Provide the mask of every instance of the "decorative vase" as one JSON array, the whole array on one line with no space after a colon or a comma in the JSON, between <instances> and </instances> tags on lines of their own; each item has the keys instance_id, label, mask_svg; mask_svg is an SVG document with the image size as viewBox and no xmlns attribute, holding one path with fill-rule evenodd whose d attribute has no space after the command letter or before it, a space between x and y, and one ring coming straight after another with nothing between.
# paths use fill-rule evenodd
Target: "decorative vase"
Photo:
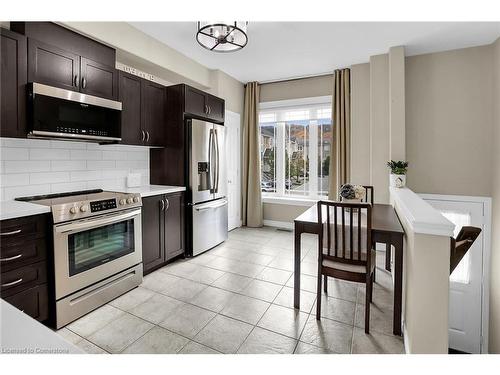
<instances>
[{"instance_id":1,"label":"decorative vase","mask_svg":"<svg viewBox=\"0 0 500 375\"><path fill-rule=\"evenodd\" d=\"M393 174L391 173L389 179L390 177L390 187L401 188L405 186L406 184L406 175L402 174Z\"/></svg>"}]
</instances>

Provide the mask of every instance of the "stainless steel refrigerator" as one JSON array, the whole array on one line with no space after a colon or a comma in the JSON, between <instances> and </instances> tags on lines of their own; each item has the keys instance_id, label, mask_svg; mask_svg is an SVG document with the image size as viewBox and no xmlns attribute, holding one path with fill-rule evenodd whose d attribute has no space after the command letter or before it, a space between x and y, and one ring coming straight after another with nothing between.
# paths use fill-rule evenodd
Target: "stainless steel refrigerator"
<instances>
[{"instance_id":1,"label":"stainless steel refrigerator","mask_svg":"<svg viewBox=\"0 0 500 375\"><path fill-rule=\"evenodd\" d=\"M225 143L225 126L190 118L186 122L188 148L187 149L188 155L188 240L192 255L195 256L214 247L227 239L228 235L227 190Z\"/></svg>"}]
</instances>

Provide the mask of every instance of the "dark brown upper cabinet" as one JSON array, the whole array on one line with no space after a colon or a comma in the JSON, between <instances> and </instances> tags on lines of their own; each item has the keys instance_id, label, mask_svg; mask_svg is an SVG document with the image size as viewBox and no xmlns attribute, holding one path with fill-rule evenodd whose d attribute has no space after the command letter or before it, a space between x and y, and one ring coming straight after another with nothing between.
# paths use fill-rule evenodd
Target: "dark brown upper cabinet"
<instances>
[{"instance_id":1,"label":"dark brown upper cabinet","mask_svg":"<svg viewBox=\"0 0 500 375\"><path fill-rule=\"evenodd\" d=\"M133 145L143 145L143 140L145 139L145 135L142 131L141 118L141 93L142 79L137 76L120 71L119 74L119 99L122 103L121 133L122 143Z\"/></svg>"},{"instance_id":2,"label":"dark brown upper cabinet","mask_svg":"<svg viewBox=\"0 0 500 375\"><path fill-rule=\"evenodd\" d=\"M54 46L32 39L28 39L28 82L35 82L70 90L79 91L80 85L80 57L77 55Z\"/></svg>"},{"instance_id":3,"label":"dark brown upper cabinet","mask_svg":"<svg viewBox=\"0 0 500 375\"><path fill-rule=\"evenodd\" d=\"M115 68L59 48L34 39L28 38L28 82L35 82L70 90L110 99L118 99L118 73Z\"/></svg>"},{"instance_id":4,"label":"dark brown upper cabinet","mask_svg":"<svg viewBox=\"0 0 500 375\"><path fill-rule=\"evenodd\" d=\"M148 273L164 264L168 261L184 253L184 195L182 192L174 193L143 198L142 202L143 254L143 258L144 274Z\"/></svg>"},{"instance_id":5,"label":"dark brown upper cabinet","mask_svg":"<svg viewBox=\"0 0 500 375\"><path fill-rule=\"evenodd\" d=\"M92 60L88 58L82 57L80 59L80 72L81 76L80 91L87 94L107 98L114 99L118 98L118 72L115 68Z\"/></svg>"},{"instance_id":6,"label":"dark brown upper cabinet","mask_svg":"<svg viewBox=\"0 0 500 375\"><path fill-rule=\"evenodd\" d=\"M27 65L27 46L26 37L6 29L0 28L0 62L1 66L0 71L0 96L1 100L0 109L0 136L5 137L25 137L27 132L25 111L26 101Z\"/></svg>"},{"instance_id":7,"label":"dark brown upper cabinet","mask_svg":"<svg viewBox=\"0 0 500 375\"><path fill-rule=\"evenodd\" d=\"M165 146L166 142L166 88L161 85L124 72L119 72L119 99L122 103L122 143L136 145L159 146Z\"/></svg>"},{"instance_id":8,"label":"dark brown upper cabinet","mask_svg":"<svg viewBox=\"0 0 500 375\"><path fill-rule=\"evenodd\" d=\"M224 100L200 90L184 84L184 112L199 118L205 119L219 123L224 122L224 114L225 104Z\"/></svg>"},{"instance_id":9,"label":"dark brown upper cabinet","mask_svg":"<svg viewBox=\"0 0 500 375\"><path fill-rule=\"evenodd\" d=\"M151 146L161 146L165 144L166 128L166 90L164 86L147 80L143 80L142 83L141 107L142 111L142 128L146 134L145 144Z\"/></svg>"}]
</instances>

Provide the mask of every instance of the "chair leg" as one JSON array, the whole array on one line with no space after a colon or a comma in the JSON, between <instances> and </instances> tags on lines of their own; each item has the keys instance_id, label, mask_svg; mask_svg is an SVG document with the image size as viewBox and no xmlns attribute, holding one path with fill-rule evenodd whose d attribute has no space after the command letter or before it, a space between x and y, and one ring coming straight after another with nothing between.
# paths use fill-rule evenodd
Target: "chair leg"
<instances>
[{"instance_id":1,"label":"chair leg","mask_svg":"<svg viewBox=\"0 0 500 375\"><path fill-rule=\"evenodd\" d=\"M370 303L374 302L373 301L373 285L375 278L375 270L372 274L372 276L370 282Z\"/></svg>"},{"instance_id":2,"label":"chair leg","mask_svg":"<svg viewBox=\"0 0 500 375\"><path fill-rule=\"evenodd\" d=\"M328 282L327 275L324 275L324 286L323 286L325 294L326 294L328 293L327 280Z\"/></svg>"},{"instance_id":3,"label":"chair leg","mask_svg":"<svg viewBox=\"0 0 500 375\"><path fill-rule=\"evenodd\" d=\"M322 298L321 292L321 288L322 276L320 272L318 272L318 276L317 278L318 282L317 285L317 289L316 314L316 319L319 320L320 320L321 314L321 296Z\"/></svg>"},{"instance_id":4,"label":"chair leg","mask_svg":"<svg viewBox=\"0 0 500 375\"><path fill-rule=\"evenodd\" d=\"M370 316L370 312L371 292L370 288L371 280L371 275L368 274L366 277L366 286L365 291L366 289L365 298L365 333L369 335Z\"/></svg>"}]
</instances>

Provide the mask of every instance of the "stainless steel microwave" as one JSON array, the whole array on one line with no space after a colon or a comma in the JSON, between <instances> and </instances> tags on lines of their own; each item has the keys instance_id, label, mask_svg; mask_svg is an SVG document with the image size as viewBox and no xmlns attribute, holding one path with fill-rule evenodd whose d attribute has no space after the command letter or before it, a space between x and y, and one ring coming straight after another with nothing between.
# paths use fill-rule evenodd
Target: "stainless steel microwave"
<instances>
[{"instance_id":1,"label":"stainless steel microwave","mask_svg":"<svg viewBox=\"0 0 500 375\"><path fill-rule=\"evenodd\" d=\"M114 143L121 140L121 117L122 103L120 102L63 89L31 82L28 86L28 137L33 138L67 139L77 141L85 141L103 143Z\"/></svg>"}]
</instances>

